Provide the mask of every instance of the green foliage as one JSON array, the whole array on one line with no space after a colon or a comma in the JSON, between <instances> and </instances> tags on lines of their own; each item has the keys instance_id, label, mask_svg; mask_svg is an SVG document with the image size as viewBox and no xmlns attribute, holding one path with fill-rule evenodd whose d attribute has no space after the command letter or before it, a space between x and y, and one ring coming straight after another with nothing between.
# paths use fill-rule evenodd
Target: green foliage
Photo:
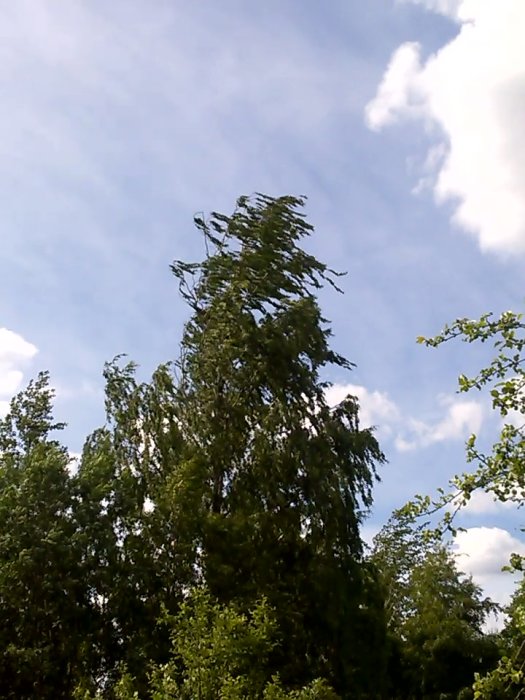
<instances>
[{"instance_id":1,"label":"green foliage","mask_svg":"<svg viewBox=\"0 0 525 700\"><path fill-rule=\"evenodd\" d=\"M363 560L359 526L369 507L376 466L385 460L371 431L359 429L357 402L350 397L334 410L327 406L319 370L332 363L346 369L350 364L329 348L330 331L322 317L314 293L324 281L333 284L333 273L298 247L298 241L312 230L298 211L303 201L292 198L271 199L260 196L253 203L243 198L231 218L213 213L210 223L196 221L207 245L207 258L200 264L175 263L173 269L193 313L184 331L179 361L158 369L149 385L136 382L134 364L106 366L108 428L94 434L86 444L78 476L86 522L95 528L88 538L97 541L88 576L98 599L104 601L106 675L122 661L136 678L144 673L146 657L160 662L168 654L167 639L161 643L149 634L162 605L175 612L187 587L203 581L224 605L233 600L248 609L264 595L275 610L285 643L273 652L272 664L286 682L302 685L322 675L341 689L357 686L363 690L380 682L381 674L366 672L381 665L383 621L375 580Z\"/></svg>"},{"instance_id":2,"label":"green foliage","mask_svg":"<svg viewBox=\"0 0 525 700\"><path fill-rule=\"evenodd\" d=\"M85 557L85 580L97 610L99 635L96 641L98 653L97 675L88 686L94 688L111 683L123 663L145 688L148 663L165 661L169 653L170 644L168 632L155 626L163 608L173 613L181 602L184 588L192 583L195 576L193 567L194 555L186 545L185 532L193 533L195 520L189 510L184 509L187 518L184 522L178 515L182 503L173 495L173 481L180 478L180 466L184 459L184 442L177 427L172 380L166 367L160 366L149 384L137 383L132 363L121 368L114 362L105 367L107 427L97 431L86 441L79 469L74 481L78 495L75 513L80 525Z\"/></svg>"},{"instance_id":3,"label":"green foliage","mask_svg":"<svg viewBox=\"0 0 525 700\"><path fill-rule=\"evenodd\" d=\"M424 525L415 526L413 520L402 511L395 511L385 525L374 538L370 558L379 573L382 586L384 590L384 602L387 624L389 629L399 629L414 608L411 598L411 577L415 567L424 560L428 553L440 542L435 533L427 530Z\"/></svg>"},{"instance_id":4,"label":"green foliage","mask_svg":"<svg viewBox=\"0 0 525 700\"><path fill-rule=\"evenodd\" d=\"M335 286L337 276L299 246L312 229L301 212L303 199L257 197L240 199L232 216L217 215L195 221L207 248L201 264L174 263L173 271L192 313L183 333L179 360L159 367L149 383L138 382L135 365L115 361L105 366L107 423L87 438L76 474L68 473L68 451L53 439L52 394L45 374L16 398L0 428L0 616L0 696L5 697L69 697L76 685L78 697L146 697L154 691L169 696L172 680L187 697L184 674L208 661L208 683L225 697L312 698L331 697L321 678L344 697L373 698L382 692L385 624L376 570L365 561L359 529L372 504L372 489L384 457L371 430L360 429L358 402L351 396L334 408L327 405L322 375L328 368L349 369L352 365L330 347L331 331L315 297L322 284ZM280 642L265 642L270 623L257 606L265 599ZM185 604L188 592L204 584L214 599ZM193 645L206 615L212 633L199 633L208 650ZM164 611L177 621L173 632L158 622Z\"/></svg>"},{"instance_id":5,"label":"green foliage","mask_svg":"<svg viewBox=\"0 0 525 700\"><path fill-rule=\"evenodd\" d=\"M231 217L216 213L195 222L207 250L201 263L174 262L172 269L191 314L182 336L180 358L157 369L149 383L138 382L135 365L117 359L105 366L107 422L86 440L77 472L70 472L68 452L52 435L63 426L52 418L53 393L45 373L14 399L0 428L0 696L7 698L54 698L280 700L334 700L338 698L511 698L521 691L525 661L523 587L516 593L499 643L504 654L496 666L497 643L481 629L492 606L472 580L460 574L439 532L414 527L414 517L448 506L461 507L478 487L521 506L525 475L523 427L517 418L524 410L523 321L515 314L458 321L435 339L419 341L435 346L457 336L468 342L494 342L497 357L475 377L460 377L460 391L489 388L495 410L509 420L491 454L480 453L474 436L468 441L467 456L476 469L455 479L449 492L441 491L437 499L422 497L395 515L376 538L371 557L364 557L360 528L371 507L373 486L385 458L371 430L360 429L358 401L350 395L336 407L327 406L322 376L328 369L349 370L353 365L330 347L331 331L315 297L322 285L336 286L337 275L300 246L312 230L302 214L302 198L241 197ZM447 513L443 526L453 529L454 512Z\"/></svg>"},{"instance_id":6,"label":"green foliage","mask_svg":"<svg viewBox=\"0 0 525 700\"><path fill-rule=\"evenodd\" d=\"M417 340L433 348L458 337L465 343L483 342L491 342L496 353L491 362L473 377L459 376L459 392L467 392L473 389L480 391L486 387L489 391L493 407L505 421L498 440L494 445L491 453L486 454L478 450L476 436L471 436L467 444L467 461L475 466L473 471L454 477L451 493L442 493L433 505L438 508L453 502L456 508L467 503L474 491L479 488L491 493L501 502L513 502L518 506L523 503L525 492L525 422L522 417L525 412L525 371L523 367L524 359L522 355L525 344L525 325L521 315L508 311L495 319L492 314L486 314L478 320L459 319L451 326L446 326L442 333L431 339L421 337ZM421 501L421 510L430 503Z\"/></svg>"},{"instance_id":7,"label":"green foliage","mask_svg":"<svg viewBox=\"0 0 525 700\"><path fill-rule=\"evenodd\" d=\"M525 580L523 578L506 610L507 620L501 636L501 657L495 669L486 674L477 674L474 686L474 697L485 700L515 700L525 695L525 689Z\"/></svg>"},{"instance_id":8,"label":"green foliage","mask_svg":"<svg viewBox=\"0 0 525 700\"><path fill-rule=\"evenodd\" d=\"M268 660L276 643L277 628L271 610L265 600L259 601L249 613L240 612L236 605L221 606L203 589L194 589L176 616L165 616L164 623L172 628L172 653L168 662L151 669L148 695L154 700L215 700L219 698L226 700L337 700L335 693L320 679L301 689L285 689L277 676L270 677ZM132 676L126 672L116 684L115 695L118 700L131 700L142 697L136 689ZM88 700L91 694L77 692L77 697Z\"/></svg>"},{"instance_id":9,"label":"green foliage","mask_svg":"<svg viewBox=\"0 0 525 700\"><path fill-rule=\"evenodd\" d=\"M69 456L65 448L49 437L52 431L63 426L52 421L52 393L46 374L41 374L27 389L12 400L8 414L0 423L0 521L2 525L0 536L0 696L6 698L67 698L82 671L81 653L83 644L82 631L86 626L87 609L81 571L81 555L75 540L75 524L71 515L74 502L74 495L68 475Z\"/></svg>"},{"instance_id":10,"label":"green foliage","mask_svg":"<svg viewBox=\"0 0 525 700\"><path fill-rule=\"evenodd\" d=\"M329 347L330 330L320 312L314 292L324 283L334 284L333 273L297 245L312 230L299 210L303 200L290 197L275 199L257 195L252 201L242 197L232 217L213 214L209 222L197 221L209 253L201 264L174 263L173 270L193 314L185 329L178 371L179 425L190 455L185 472L197 475L189 484L179 480L177 497L187 501L200 520L197 568L214 595L221 601L244 600L249 606L263 594L278 613L279 625L285 637L286 654L275 664L284 679L304 683L317 676L325 676L341 691L354 685L358 673L364 688L371 677L359 670L364 661L363 645L373 641L382 622L364 601L372 584L364 569L359 526L370 505L375 468L385 460L371 431L359 429L357 402L350 397L333 410L326 403L320 371L330 365L347 368L351 365ZM370 663L378 662L374 647L369 648ZM201 490L196 501L195 481Z\"/></svg>"},{"instance_id":11,"label":"green foliage","mask_svg":"<svg viewBox=\"0 0 525 700\"><path fill-rule=\"evenodd\" d=\"M472 471L457 476L452 480L450 492L442 491L437 499L421 498L407 507L406 513L415 516L429 510L436 511L452 504L455 510L448 512L444 520L445 526L452 529L452 521L456 511L467 503L477 488L492 494L498 501L513 503L519 508L524 504L525 490L525 375L523 351L525 347L525 326L522 315L507 311L496 318L491 314L485 314L478 320L460 319L433 338L428 339L421 337L418 341L434 348L456 337L467 343L491 343L496 353L489 364L472 377L461 375L459 381L459 392L488 389L494 410L499 413L504 423L499 438L494 444L490 453L479 451L475 434L469 438L466 448L467 461L475 466ZM508 629L514 642L510 646L510 655L502 658L494 671L485 675L478 674L474 689L475 698L515 698L520 696L523 684L525 630L522 623L525 616L522 596L517 594L511 607L511 617ZM516 570L523 569L523 557L513 554L508 568Z\"/></svg>"},{"instance_id":12,"label":"green foliage","mask_svg":"<svg viewBox=\"0 0 525 700\"><path fill-rule=\"evenodd\" d=\"M394 515L374 540L371 559L379 571L384 590L390 645L390 697L403 698L456 698L458 693L473 682L474 674L493 667L496 662L498 650L495 640L489 635L483 634L482 626L487 616L496 606L482 596L480 588L457 570L452 552L438 539L435 532L426 530L424 525L415 526L402 510Z\"/></svg>"},{"instance_id":13,"label":"green foliage","mask_svg":"<svg viewBox=\"0 0 525 700\"><path fill-rule=\"evenodd\" d=\"M523 696L523 691L525 683L525 678L523 670L523 663L518 669L514 660L504 656L500 660L496 669L490 673L485 675L477 674L473 687L475 700L517 700Z\"/></svg>"},{"instance_id":14,"label":"green foliage","mask_svg":"<svg viewBox=\"0 0 525 700\"><path fill-rule=\"evenodd\" d=\"M211 700L216 697L252 696L257 697L262 694L266 681L268 657L274 645L273 640L276 633L276 627L265 600L259 603L247 614L237 611L234 606L222 607L213 601L205 591L197 589L182 606L180 612L173 621L173 650L182 667L180 674L174 664L163 667L159 675L153 677L154 688L162 688L175 677L180 676L179 694L182 699L198 697L204 700Z\"/></svg>"}]
</instances>

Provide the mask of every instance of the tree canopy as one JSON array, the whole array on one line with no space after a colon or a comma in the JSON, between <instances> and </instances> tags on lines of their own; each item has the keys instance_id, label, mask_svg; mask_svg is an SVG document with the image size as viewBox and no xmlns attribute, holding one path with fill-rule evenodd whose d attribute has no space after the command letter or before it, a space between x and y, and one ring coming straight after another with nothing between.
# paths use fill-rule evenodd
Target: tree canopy
<instances>
[{"instance_id":1,"label":"tree canopy","mask_svg":"<svg viewBox=\"0 0 525 700\"><path fill-rule=\"evenodd\" d=\"M314 231L304 216L302 197L241 197L232 215L214 214L194 220L205 249L202 262L174 262L171 268L189 312L176 358L158 367L150 381L139 381L135 364L118 357L104 366L106 423L88 436L76 467L58 438L63 424L55 422L49 376L44 372L11 402L10 410L0 422L0 696L8 698L166 698L300 700L457 697L477 679L477 693L504 678L521 679L522 599L517 594L506 632L496 641L481 628L490 605L478 587L459 571L447 545L414 526L413 517L430 499L394 514L367 554L360 531L373 503L373 487L386 460L372 429L360 426L358 400L350 395L335 407L327 403L328 371L351 371L353 364L332 348L331 330L319 307L318 292L325 284L337 291L338 275L305 250L305 239ZM496 408L521 411L519 318L505 315L496 327L485 317L478 326L455 326L429 345L461 333L503 333L500 359L475 380L462 379L464 389L499 378L493 397ZM522 498L521 428L506 428L494 457L481 459L471 440L469 458L479 460L479 471L454 483L465 501L475 487L490 488L501 498ZM491 675L500 648L511 655Z\"/></svg>"}]
</instances>

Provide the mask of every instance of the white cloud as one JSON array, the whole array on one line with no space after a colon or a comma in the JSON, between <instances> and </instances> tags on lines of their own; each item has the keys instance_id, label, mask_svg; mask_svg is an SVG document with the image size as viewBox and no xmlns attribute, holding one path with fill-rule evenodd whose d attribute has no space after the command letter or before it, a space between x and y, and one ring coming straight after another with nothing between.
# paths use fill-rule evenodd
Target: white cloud
<instances>
[{"instance_id":1,"label":"white cloud","mask_svg":"<svg viewBox=\"0 0 525 700\"><path fill-rule=\"evenodd\" d=\"M336 405L349 395L356 396L360 403L359 418L361 427L365 428L377 426L388 433L391 429L391 424L397 421L399 417L399 411L395 403L390 399L386 393L375 390L372 391L363 386L351 384L339 385L341 384L335 384L326 390L326 398L329 405Z\"/></svg>"},{"instance_id":2,"label":"white cloud","mask_svg":"<svg viewBox=\"0 0 525 700\"><path fill-rule=\"evenodd\" d=\"M516 575L508 572L501 572L502 567L508 564L510 555L514 553L525 555L525 542L513 536L506 530L496 527L473 527L457 533L454 543L454 550L460 569L471 575L476 583L481 586L487 595L497 602L503 605L507 604L515 588Z\"/></svg>"},{"instance_id":3,"label":"white cloud","mask_svg":"<svg viewBox=\"0 0 525 700\"><path fill-rule=\"evenodd\" d=\"M404 116L415 114L417 102L421 102L424 109L425 94L422 87L418 85L418 77L421 73L420 54L419 44L408 42L399 47L393 55L387 68L374 100L366 106L366 117L369 127L374 130L378 130Z\"/></svg>"},{"instance_id":4,"label":"white cloud","mask_svg":"<svg viewBox=\"0 0 525 700\"><path fill-rule=\"evenodd\" d=\"M472 433L478 433L483 421L483 408L479 402L453 399L449 397L441 397L440 402L446 409L445 417L434 423L428 423L424 421L411 418L406 421L406 428L396 437L395 445L399 451L407 451L450 440L466 439Z\"/></svg>"},{"instance_id":5,"label":"white cloud","mask_svg":"<svg viewBox=\"0 0 525 700\"><path fill-rule=\"evenodd\" d=\"M76 474L79 468L82 455L78 452L69 451L69 457L70 461L68 466L68 470L71 475Z\"/></svg>"},{"instance_id":6,"label":"white cloud","mask_svg":"<svg viewBox=\"0 0 525 700\"><path fill-rule=\"evenodd\" d=\"M523 48L523 28L525 24L525 3L521 0L461 0L457 1L419 0L419 4L457 19L460 23L458 35L424 62L421 58L421 47L416 43L405 43L394 52L375 97L365 109L369 127L377 130L396 121L420 119L437 134L438 145L446 147L446 156L436 164L432 187L437 202L454 201L453 221L464 230L475 235L482 250L508 254L517 251L525 252L525 137L521 116L525 111L525 52Z\"/></svg>"},{"instance_id":7,"label":"white cloud","mask_svg":"<svg viewBox=\"0 0 525 700\"><path fill-rule=\"evenodd\" d=\"M366 428L374 426L378 428L383 438L393 436L396 449L401 452L411 451L450 440L464 440L474 433L479 433L484 417L483 405L475 401L459 400L455 397L443 395L438 398L438 403L445 412L443 417L434 422L417 419L403 413L398 405L384 392L377 390L371 390L361 385L349 384L335 384L325 391L328 405L338 405L348 394L358 398L360 407L359 416L361 427Z\"/></svg>"},{"instance_id":8,"label":"white cloud","mask_svg":"<svg viewBox=\"0 0 525 700\"><path fill-rule=\"evenodd\" d=\"M366 546L372 547L374 539L381 529L381 526L378 524L371 524L365 523L361 528L360 535L362 539Z\"/></svg>"},{"instance_id":9,"label":"white cloud","mask_svg":"<svg viewBox=\"0 0 525 700\"><path fill-rule=\"evenodd\" d=\"M462 507L461 511L462 515L474 516L479 515L500 514L505 511L516 507L516 502L508 501L503 502L494 497L494 495L482 490L476 490L471 496L466 505Z\"/></svg>"},{"instance_id":10,"label":"white cloud","mask_svg":"<svg viewBox=\"0 0 525 700\"><path fill-rule=\"evenodd\" d=\"M22 368L35 356L38 351L36 347L27 341L20 335L6 328L0 328L0 416L5 415L9 407L9 400L16 392L20 388L23 378L23 373Z\"/></svg>"}]
</instances>

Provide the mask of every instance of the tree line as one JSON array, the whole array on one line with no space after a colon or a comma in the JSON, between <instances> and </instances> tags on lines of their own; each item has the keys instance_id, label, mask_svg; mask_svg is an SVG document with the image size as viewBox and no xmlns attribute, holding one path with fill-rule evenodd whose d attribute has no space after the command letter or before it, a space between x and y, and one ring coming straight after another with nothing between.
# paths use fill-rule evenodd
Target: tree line
<instances>
[{"instance_id":1,"label":"tree line","mask_svg":"<svg viewBox=\"0 0 525 700\"><path fill-rule=\"evenodd\" d=\"M476 488L489 490L502 500L523 501L523 436L517 421L505 427L492 455L478 455L474 438L468 444L468 457L478 468L455 481L438 499L420 498L395 513L367 549L360 531L373 503L373 487L386 460L372 429L360 427L358 401L350 395L336 407L327 404L325 373L331 367L349 370L353 364L332 349L330 323L323 317L316 294L324 284L337 288L337 274L304 250L301 243L313 230L303 214L303 198L240 197L232 216L217 213L194 221L207 251L201 263L174 262L171 268L190 312L176 359L157 368L149 382L138 381L135 365L119 357L104 367L106 423L87 437L78 464L74 467L53 415L53 390L44 371L13 399L0 428L0 698L140 698L306 700L364 699L517 698L523 683L525 622L524 587L518 588L502 633L486 633L485 622L496 607L458 567L444 532L454 526L446 517L440 532L426 528L424 514L468 498ZM460 335L469 342L494 340L498 357L476 378L461 377L461 390L490 386L495 409L523 414L522 318L510 314L457 323L435 338L421 341L434 346Z\"/></svg>"}]
</instances>

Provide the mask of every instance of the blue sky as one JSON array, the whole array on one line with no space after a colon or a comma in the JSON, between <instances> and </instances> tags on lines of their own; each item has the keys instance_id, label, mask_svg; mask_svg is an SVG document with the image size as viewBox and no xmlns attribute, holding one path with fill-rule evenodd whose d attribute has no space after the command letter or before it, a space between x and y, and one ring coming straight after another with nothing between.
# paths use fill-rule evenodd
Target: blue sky
<instances>
[{"instance_id":1,"label":"blue sky","mask_svg":"<svg viewBox=\"0 0 525 700\"><path fill-rule=\"evenodd\" d=\"M140 364L146 377L157 364L175 356L185 313L168 267L173 258L198 259L203 251L191 223L194 212L216 210L229 213L240 193L306 194L308 217L317 229L308 247L331 266L348 272L342 284L346 295L323 293L323 309L333 322L335 347L358 365L351 375L333 374L335 398L349 385L361 400L364 420L379 426L378 435L389 460L376 493L376 507L367 527L368 535L415 492L428 492L464 468L463 444L470 431L480 432L488 441L498 426L481 396L456 396L456 377L483 362L483 349L458 345L431 351L415 344L417 335L431 335L454 318L523 307L522 275L525 247L525 145L521 116L525 107L525 55L520 38L525 22L522 0L389 0L313 2L292 0L199 2L128 0L96 1L0 0L0 200L2 215L0 269L0 406L41 367L50 370L58 392L57 413L69 421L67 437L72 452L80 450L84 436L103 421L102 363L123 351ZM457 543L468 569L501 600L511 584L498 573L507 553L520 547L517 513L480 498L462 519L468 530Z\"/></svg>"}]
</instances>

